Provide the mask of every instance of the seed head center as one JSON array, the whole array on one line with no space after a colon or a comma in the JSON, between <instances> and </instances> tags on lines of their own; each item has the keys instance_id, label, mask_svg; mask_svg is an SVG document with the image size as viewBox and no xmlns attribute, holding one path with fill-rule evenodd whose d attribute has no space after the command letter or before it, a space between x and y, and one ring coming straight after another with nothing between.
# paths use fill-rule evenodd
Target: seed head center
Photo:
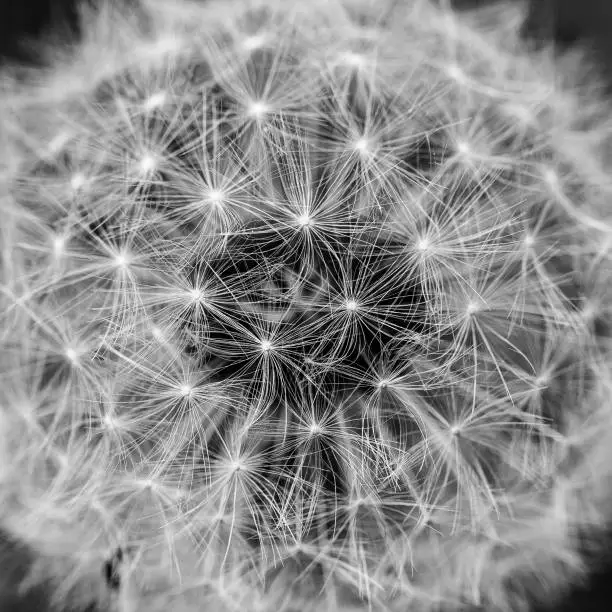
<instances>
[{"instance_id":1,"label":"seed head center","mask_svg":"<svg viewBox=\"0 0 612 612\"><path fill-rule=\"evenodd\" d=\"M358 305L357 301L353 299L350 299L346 301L344 305L346 310L352 312L353 312L357 311L358 307Z\"/></svg>"},{"instance_id":2,"label":"seed head center","mask_svg":"<svg viewBox=\"0 0 612 612\"><path fill-rule=\"evenodd\" d=\"M260 101L253 101L250 105L248 111L250 115L256 118L260 118L264 116L268 111L268 106L264 102Z\"/></svg>"}]
</instances>

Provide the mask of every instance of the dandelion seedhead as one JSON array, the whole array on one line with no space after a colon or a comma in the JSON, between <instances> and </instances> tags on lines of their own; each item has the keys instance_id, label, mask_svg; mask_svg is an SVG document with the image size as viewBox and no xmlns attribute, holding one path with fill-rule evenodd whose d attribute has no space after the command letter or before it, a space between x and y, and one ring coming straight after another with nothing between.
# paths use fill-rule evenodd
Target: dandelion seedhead
<instances>
[{"instance_id":1,"label":"dandelion seedhead","mask_svg":"<svg viewBox=\"0 0 612 612\"><path fill-rule=\"evenodd\" d=\"M612 211L612 120L596 83L584 79L584 56L531 48L520 36L523 8L513 5L462 13L426 0L313 0L143 1L134 7L107 0L82 10L82 38L75 44L48 43L43 67L4 67L0 114L1 282L0 431L0 528L33 552L35 559L22 588L49 583L56 608L155 612L427 611L477 608L513 612L552 598L585 571L585 559L595 552L612 511L612 387L610 350Z\"/></svg>"}]
</instances>

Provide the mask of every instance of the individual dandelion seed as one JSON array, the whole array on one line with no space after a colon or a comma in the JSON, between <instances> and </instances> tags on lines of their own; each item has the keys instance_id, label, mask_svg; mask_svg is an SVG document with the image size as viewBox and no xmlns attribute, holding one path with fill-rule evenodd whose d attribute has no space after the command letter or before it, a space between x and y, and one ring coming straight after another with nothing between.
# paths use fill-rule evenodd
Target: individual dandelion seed
<instances>
[{"instance_id":1,"label":"individual dandelion seed","mask_svg":"<svg viewBox=\"0 0 612 612\"><path fill-rule=\"evenodd\" d=\"M129 9L112 0L82 10L83 40L60 52L51 44L45 69L3 68L0 137L7 161L1 168L0 347L0 526L32 549L39 560L30 583L51 583L58 606L94 605L115 610L374 611L460 609L468 605L504 612L523 612L584 574L584 553L594 552L610 516L610 259L609 110L593 88L583 88L574 59L534 50L519 37L522 9L503 5L461 14L433 0L320 0L142 1Z\"/></svg>"}]
</instances>

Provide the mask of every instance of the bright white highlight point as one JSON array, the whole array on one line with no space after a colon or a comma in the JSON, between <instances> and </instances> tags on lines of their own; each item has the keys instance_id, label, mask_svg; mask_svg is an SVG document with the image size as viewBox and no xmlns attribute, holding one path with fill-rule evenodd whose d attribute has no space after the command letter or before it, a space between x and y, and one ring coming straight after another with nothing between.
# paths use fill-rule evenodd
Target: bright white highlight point
<instances>
[{"instance_id":1,"label":"bright white highlight point","mask_svg":"<svg viewBox=\"0 0 612 612\"><path fill-rule=\"evenodd\" d=\"M309 432L311 436L316 436L322 434L323 430L320 424L315 422L311 424L309 428Z\"/></svg>"},{"instance_id":2,"label":"bright white highlight point","mask_svg":"<svg viewBox=\"0 0 612 612\"><path fill-rule=\"evenodd\" d=\"M156 340L160 342L164 340L164 335L160 328L156 326L153 326L151 330L152 335Z\"/></svg>"},{"instance_id":3,"label":"bright white highlight point","mask_svg":"<svg viewBox=\"0 0 612 612\"><path fill-rule=\"evenodd\" d=\"M189 289L188 293L193 303L199 303L203 302L205 297L204 294L203 290L198 288L194 288L190 290Z\"/></svg>"},{"instance_id":4,"label":"bright white highlight point","mask_svg":"<svg viewBox=\"0 0 612 612\"><path fill-rule=\"evenodd\" d=\"M172 53L178 51L181 47L181 40L177 37L171 35L167 35L157 39L154 44L154 55L158 54L162 55L168 53Z\"/></svg>"},{"instance_id":5,"label":"bright white highlight point","mask_svg":"<svg viewBox=\"0 0 612 612\"><path fill-rule=\"evenodd\" d=\"M152 110L159 107L163 105L166 100L167 96L166 91L161 91L152 95L144 101L144 108L147 110Z\"/></svg>"},{"instance_id":6,"label":"bright white highlight point","mask_svg":"<svg viewBox=\"0 0 612 612\"><path fill-rule=\"evenodd\" d=\"M105 427L112 430L117 429L118 425L117 419L116 421L111 414L106 414L103 418L102 420L104 424Z\"/></svg>"},{"instance_id":7,"label":"bright white highlight point","mask_svg":"<svg viewBox=\"0 0 612 612\"><path fill-rule=\"evenodd\" d=\"M360 54L352 52L345 52L341 57L342 61L348 65L358 68L363 68L366 62L364 56Z\"/></svg>"},{"instance_id":8,"label":"bright white highlight point","mask_svg":"<svg viewBox=\"0 0 612 612\"><path fill-rule=\"evenodd\" d=\"M390 383L391 382L387 379L382 379L377 383L377 387L380 389L384 389L388 387Z\"/></svg>"},{"instance_id":9,"label":"bright white highlight point","mask_svg":"<svg viewBox=\"0 0 612 612\"><path fill-rule=\"evenodd\" d=\"M590 322L596 319L599 313L599 309L596 303L592 301L585 300L583 304L582 308L580 312L581 316L584 321Z\"/></svg>"},{"instance_id":10,"label":"bright white highlight point","mask_svg":"<svg viewBox=\"0 0 612 612\"><path fill-rule=\"evenodd\" d=\"M554 169L550 168L546 168L543 172L543 177L546 183L553 189L557 189L559 185L559 178L557 173Z\"/></svg>"},{"instance_id":11,"label":"bright white highlight point","mask_svg":"<svg viewBox=\"0 0 612 612\"><path fill-rule=\"evenodd\" d=\"M455 424L450 427L450 433L454 436L458 435L461 431L461 426L457 424Z\"/></svg>"},{"instance_id":12,"label":"bright white highlight point","mask_svg":"<svg viewBox=\"0 0 612 612\"><path fill-rule=\"evenodd\" d=\"M265 340L261 341L260 345L262 352L268 352L273 349L272 343L268 340Z\"/></svg>"},{"instance_id":13,"label":"bright white highlight point","mask_svg":"<svg viewBox=\"0 0 612 612\"><path fill-rule=\"evenodd\" d=\"M346 310L349 311L353 312L357 310L358 308L358 302L353 299L351 299L346 301L344 305Z\"/></svg>"},{"instance_id":14,"label":"bright white highlight point","mask_svg":"<svg viewBox=\"0 0 612 612\"><path fill-rule=\"evenodd\" d=\"M239 471L244 470L245 466L240 460L235 460L230 462L230 471L234 473Z\"/></svg>"},{"instance_id":15,"label":"bright white highlight point","mask_svg":"<svg viewBox=\"0 0 612 612\"><path fill-rule=\"evenodd\" d=\"M181 384L178 389L181 396L184 397L189 397L193 391L193 387L191 385L187 384Z\"/></svg>"},{"instance_id":16,"label":"bright white highlight point","mask_svg":"<svg viewBox=\"0 0 612 612\"><path fill-rule=\"evenodd\" d=\"M65 237L61 236L58 236L53 239L52 243L54 255L57 257L59 257L64 253L66 241Z\"/></svg>"},{"instance_id":17,"label":"bright white highlight point","mask_svg":"<svg viewBox=\"0 0 612 612\"><path fill-rule=\"evenodd\" d=\"M248 111L250 115L255 117L260 118L268 112L268 106L264 102L258 101L253 101L249 107Z\"/></svg>"},{"instance_id":18,"label":"bright white highlight point","mask_svg":"<svg viewBox=\"0 0 612 612\"><path fill-rule=\"evenodd\" d=\"M120 253L115 256L114 261L115 265L121 269L125 269L129 266L130 262L129 254L125 253Z\"/></svg>"},{"instance_id":19,"label":"bright white highlight point","mask_svg":"<svg viewBox=\"0 0 612 612\"><path fill-rule=\"evenodd\" d=\"M481 310L481 306L478 302L474 301L473 301L469 303L468 304L466 308L466 312L468 316L471 316L475 314Z\"/></svg>"},{"instance_id":20,"label":"bright white highlight point","mask_svg":"<svg viewBox=\"0 0 612 612\"><path fill-rule=\"evenodd\" d=\"M65 350L65 354L68 359L71 363L76 365L78 362L78 355L77 351L73 348L70 347Z\"/></svg>"},{"instance_id":21,"label":"bright white highlight point","mask_svg":"<svg viewBox=\"0 0 612 612\"><path fill-rule=\"evenodd\" d=\"M367 153L368 151L369 144L367 139L365 138L361 138L356 141L354 146L355 150L356 150L362 153Z\"/></svg>"},{"instance_id":22,"label":"bright white highlight point","mask_svg":"<svg viewBox=\"0 0 612 612\"><path fill-rule=\"evenodd\" d=\"M158 489L157 483L151 478L143 478L138 481L138 482L142 488L146 490L150 490L154 491Z\"/></svg>"},{"instance_id":23,"label":"bright white highlight point","mask_svg":"<svg viewBox=\"0 0 612 612\"><path fill-rule=\"evenodd\" d=\"M459 66L455 64L451 64L447 69L447 74L453 79L459 82L465 82L465 75Z\"/></svg>"},{"instance_id":24,"label":"bright white highlight point","mask_svg":"<svg viewBox=\"0 0 612 612\"><path fill-rule=\"evenodd\" d=\"M419 251L423 253L429 250L431 245L429 240L427 238L423 238L418 241L416 246Z\"/></svg>"},{"instance_id":25,"label":"bright white highlight point","mask_svg":"<svg viewBox=\"0 0 612 612\"><path fill-rule=\"evenodd\" d=\"M206 199L207 201L217 205L222 203L225 199L225 195L223 191L219 189L213 189L206 192Z\"/></svg>"},{"instance_id":26,"label":"bright white highlight point","mask_svg":"<svg viewBox=\"0 0 612 612\"><path fill-rule=\"evenodd\" d=\"M265 44L266 38L264 35L254 35L248 37L243 40L241 46L246 51L252 51L260 48Z\"/></svg>"},{"instance_id":27,"label":"bright white highlight point","mask_svg":"<svg viewBox=\"0 0 612 612\"><path fill-rule=\"evenodd\" d=\"M296 218L297 222L300 227L307 227L312 225L312 219L307 213L301 215Z\"/></svg>"},{"instance_id":28,"label":"bright white highlight point","mask_svg":"<svg viewBox=\"0 0 612 612\"><path fill-rule=\"evenodd\" d=\"M81 173L77 173L72 176L70 182L71 188L76 191L81 188L86 184L86 180L85 176Z\"/></svg>"},{"instance_id":29,"label":"bright white highlight point","mask_svg":"<svg viewBox=\"0 0 612 612\"><path fill-rule=\"evenodd\" d=\"M524 239L524 244L526 248L532 248L535 244L535 237L531 234L527 234Z\"/></svg>"},{"instance_id":30,"label":"bright white highlight point","mask_svg":"<svg viewBox=\"0 0 612 612\"><path fill-rule=\"evenodd\" d=\"M140 170L143 174L147 174L155 170L157 163L155 157L151 154L145 154L141 159L139 165Z\"/></svg>"},{"instance_id":31,"label":"bright white highlight point","mask_svg":"<svg viewBox=\"0 0 612 612\"><path fill-rule=\"evenodd\" d=\"M462 155L467 156L471 155L472 151L470 146L469 145L469 144L464 141L459 141L457 144L457 148L458 152Z\"/></svg>"}]
</instances>

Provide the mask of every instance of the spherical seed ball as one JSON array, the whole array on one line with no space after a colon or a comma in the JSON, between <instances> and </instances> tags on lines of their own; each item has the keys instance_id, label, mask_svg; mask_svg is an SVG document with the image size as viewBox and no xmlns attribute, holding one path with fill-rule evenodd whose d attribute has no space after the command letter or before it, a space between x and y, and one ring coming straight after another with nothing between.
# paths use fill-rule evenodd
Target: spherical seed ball
<instances>
[{"instance_id":1,"label":"spherical seed ball","mask_svg":"<svg viewBox=\"0 0 612 612\"><path fill-rule=\"evenodd\" d=\"M104 0L82 11L82 38L72 46L50 43L44 68L3 67L0 129L1 245L0 466L0 527L36 558L22 588L49 583L56 606L115 610L388 611L481 608L511 612L549 601L584 574L587 556L599 552L612 501L611 307L610 110L595 86L582 80L586 57L533 50L518 36L524 15L511 5L459 14L428 0L318 0L142 1L129 7Z\"/></svg>"}]
</instances>

